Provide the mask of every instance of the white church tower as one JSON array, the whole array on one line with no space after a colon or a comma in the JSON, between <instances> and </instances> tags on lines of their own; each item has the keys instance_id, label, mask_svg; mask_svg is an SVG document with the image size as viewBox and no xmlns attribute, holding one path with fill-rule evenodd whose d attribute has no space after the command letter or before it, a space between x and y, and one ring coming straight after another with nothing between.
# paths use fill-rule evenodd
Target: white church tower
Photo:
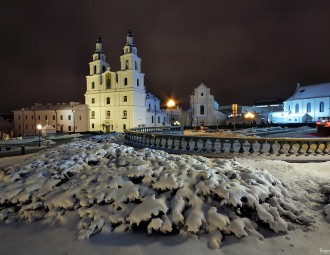
<instances>
[{"instance_id":1,"label":"white church tower","mask_svg":"<svg viewBox=\"0 0 330 255\"><path fill-rule=\"evenodd\" d=\"M120 58L121 62L121 70L117 72L112 72L109 65L106 61L106 57L102 50L102 41L100 35L97 39L95 52L93 55L93 61L89 63L90 69L89 75L86 76L87 84L87 89L85 95L85 101L89 106L90 110L89 131L99 131L108 132L113 131L122 132L126 129L132 128L144 124L146 120L146 108L145 104L146 98L146 93L144 83L144 75L141 71L141 60L137 54L137 48L134 46L132 32L129 30L126 39L126 44L123 49L123 54Z\"/></svg>"}]
</instances>

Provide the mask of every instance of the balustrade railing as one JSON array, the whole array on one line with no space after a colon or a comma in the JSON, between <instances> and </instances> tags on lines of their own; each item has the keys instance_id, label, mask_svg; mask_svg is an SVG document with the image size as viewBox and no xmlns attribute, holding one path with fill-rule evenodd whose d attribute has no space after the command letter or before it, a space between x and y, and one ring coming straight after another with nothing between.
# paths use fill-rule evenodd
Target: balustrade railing
<instances>
[{"instance_id":1,"label":"balustrade railing","mask_svg":"<svg viewBox=\"0 0 330 255\"><path fill-rule=\"evenodd\" d=\"M126 131L125 134L126 143L133 146L147 147L155 149L162 149L182 153L190 152L218 154L223 154L227 153L232 154L236 153L243 154L268 155L274 155L279 156L283 155L290 156L294 155L298 156L305 155L329 155L330 138L280 138L238 137L234 138L186 136L183 135L183 128L179 126L180 127L147 127L131 129Z\"/></svg>"}]
</instances>

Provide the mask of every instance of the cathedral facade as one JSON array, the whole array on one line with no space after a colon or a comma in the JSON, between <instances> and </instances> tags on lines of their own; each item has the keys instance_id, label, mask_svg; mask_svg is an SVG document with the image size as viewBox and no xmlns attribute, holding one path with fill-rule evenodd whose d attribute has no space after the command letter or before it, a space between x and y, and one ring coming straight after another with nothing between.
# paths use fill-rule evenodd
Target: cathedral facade
<instances>
[{"instance_id":1,"label":"cathedral facade","mask_svg":"<svg viewBox=\"0 0 330 255\"><path fill-rule=\"evenodd\" d=\"M86 83L87 87L85 95L85 102L89 107L89 131L95 131L109 132L113 131L122 132L126 129L141 126L152 126L157 125L157 121L154 119L153 123L148 123L154 118L147 115L152 112L147 111L147 97L146 88L144 82L144 73L141 72L141 60L138 55L138 51L134 44L133 37L129 29L126 39L126 44L123 48L123 53L120 57L120 70L115 72L111 70L110 66L107 62L103 49L102 41L100 36L97 38L96 47L92 60L89 64L89 75L86 76ZM163 124L164 117L166 118L166 113L158 112Z\"/></svg>"}]
</instances>

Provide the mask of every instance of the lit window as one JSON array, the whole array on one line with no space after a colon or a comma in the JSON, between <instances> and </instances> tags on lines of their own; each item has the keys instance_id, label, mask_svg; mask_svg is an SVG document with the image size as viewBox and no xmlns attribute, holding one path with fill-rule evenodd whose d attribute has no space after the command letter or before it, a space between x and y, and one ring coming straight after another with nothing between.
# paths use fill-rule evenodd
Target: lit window
<instances>
[{"instance_id":1,"label":"lit window","mask_svg":"<svg viewBox=\"0 0 330 255\"><path fill-rule=\"evenodd\" d=\"M124 96L123 101L126 102L127 102L127 96Z\"/></svg>"},{"instance_id":2,"label":"lit window","mask_svg":"<svg viewBox=\"0 0 330 255\"><path fill-rule=\"evenodd\" d=\"M127 111L125 109L123 112L123 119L127 119Z\"/></svg>"},{"instance_id":3,"label":"lit window","mask_svg":"<svg viewBox=\"0 0 330 255\"><path fill-rule=\"evenodd\" d=\"M319 112L324 112L324 102L322 102L324 101L320 102L319 108Z\"/></svg>"}]
</instances>

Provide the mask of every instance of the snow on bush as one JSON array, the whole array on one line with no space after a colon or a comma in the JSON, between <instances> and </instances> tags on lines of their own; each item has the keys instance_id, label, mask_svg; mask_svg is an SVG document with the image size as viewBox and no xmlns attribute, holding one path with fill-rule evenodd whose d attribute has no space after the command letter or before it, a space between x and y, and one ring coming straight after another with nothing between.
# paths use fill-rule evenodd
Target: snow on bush
<instances>
[{"instance_id":1,"label":"snow on bush","mask_svg":"<svg viewBox=\"0 0 330 255\"><path fill-rule=\"evenodd\" d=\"M245 167L232 159L208 159L200 156L172 155L165 152L146 149L137 151L132 148L115 144L103 143L96 141L77 141L40 152L20 165L16 165L0 170L0 219L7 222L12 222L21 220L31 222L38 220L43 220L48 223L58 223L66 224L72 220L72 211L79 217L77 231L80 239L85 239L99 232L115 231L119 232L137 229L143 229L149 233L157 232L202 235L208 235L210 248L220 248L223 236L232 234L239 238L253 234L262 240L263 236L257 230L259 224L266 225L276 233L287 232L291 221L295 222L300 212L295 206L284 185L264 169Z\"/></svg>"}]
</instances>

